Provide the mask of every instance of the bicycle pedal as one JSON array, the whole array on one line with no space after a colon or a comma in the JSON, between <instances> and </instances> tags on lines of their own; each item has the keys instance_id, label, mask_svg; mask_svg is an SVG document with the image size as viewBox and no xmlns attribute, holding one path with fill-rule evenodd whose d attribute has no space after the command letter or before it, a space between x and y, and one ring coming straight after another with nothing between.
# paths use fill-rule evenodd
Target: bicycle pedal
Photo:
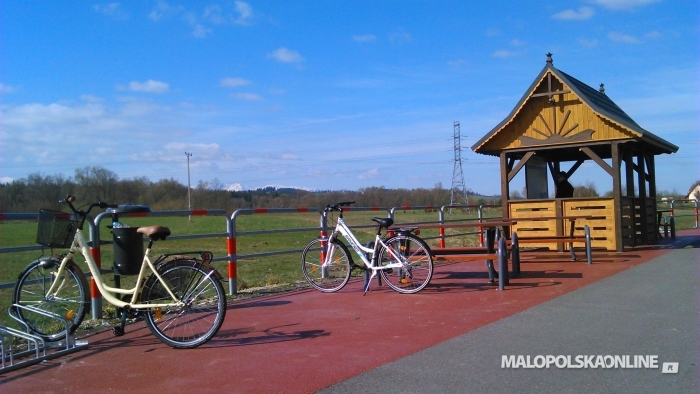
<instances>
[{"instance_id":1,"label":"bicycle pedal","mask_svg":"<svg viewBox=\"0 0 700 394\"><path fill-rule=\"evenodd\" d=\"M125 332L123 327L119 326L117 326L112 328L112 333L113 331L114 336L123 336Z\"/></svg>"}]
</instances>

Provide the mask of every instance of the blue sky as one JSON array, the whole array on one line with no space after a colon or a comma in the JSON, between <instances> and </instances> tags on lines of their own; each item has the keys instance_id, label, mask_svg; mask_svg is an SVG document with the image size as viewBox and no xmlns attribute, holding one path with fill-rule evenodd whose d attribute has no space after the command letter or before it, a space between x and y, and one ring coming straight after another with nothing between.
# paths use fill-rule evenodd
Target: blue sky
<instances>
[{"instance_id":1,"label":"blue sky","mask_svg":"<svg viewBox=\"0 0 700 394\"><path fill-rule=\"evenodd\" d=\"M47 1L38 2L4 1L0 4L0 181L6 182L32 174L73 176L76 168L101 165L124 179L144 176L154 181L172 178L187 184L187 151L193 186L200 181L246 189L275 185L324 190L372 187L415 188L450 187L454 167L453 121L460 121L465 186L485 194L500 194L499 159L472 153L470 147L508 115L545 64L545 53L554 53L554 66L595 88L604 82L607 94L643 128L680 147L678 154L657 156L657 189L684 192L700 177L700 5L699 1L639 0L531 1L249 1L127 1L121 2ZM573 185L594 183L600 193L612 189L610 178L586 163L572 178ZM518 177L510 188L521 188Z\"/></svg>"}]
</instances>

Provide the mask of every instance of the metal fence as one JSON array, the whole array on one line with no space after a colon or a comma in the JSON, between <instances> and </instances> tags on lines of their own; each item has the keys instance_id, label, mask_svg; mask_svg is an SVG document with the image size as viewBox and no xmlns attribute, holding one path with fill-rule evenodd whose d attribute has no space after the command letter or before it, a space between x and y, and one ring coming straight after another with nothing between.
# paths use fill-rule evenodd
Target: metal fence
<instances>
[{"instance_id":1,"label":"metal fence","mask_svg":"<svg viewBox=\"0 0 700 394\"><path fill-rule=\"evenodd\" d=\"M289 249L246 254L237 254L237 239L246 236L299 232L318 231L320 236L327 236L328 230L327 218L319 208L262 208L258 209L238 209L230 217L225 210L189 210L134 212L121 212L117 215L121 218L146 217L201 216L223 216L226 220L226 232L172 236L168 239L225 238L227 256L215 257L214 261L227 261L228 265L227 275L229 295L235 294L237 290L237 262L242 259L288 254L301 254L303 249ZM393 219L397 211L424 210L438 213L437 221L421 222L409 222L401 224L442 224L459 221L469 221L487 219L483 214L486 208L501 208L497 205L448 205L439 207L429 206L405 206L396 207L348 207L343 210L356 212L367 211L383 212ZM266 214L295 213L312 213L319 212L319 227L277 229L268 229L253 231L238 231L237 226L239 219L243 216ZM101 245L112 244L112 241L100 240L100 224L106 218L112 218L112 213L104 212L85 222L89 224L90 253L97 264L101 268ZM451 209L473 210L477 212L477 219L446 220L445 212ZM92 315L96 318L102 318L102 298L95 285L91 283ZM0 221L29 220L37 221L39 213L0 213ZM424 239L439 239L440 247L445 247L445 238L471 234L479 234L480 243L483 247L483 233L480 228L475 231L445 235L444 228L439 228L439 236ZM43 250L40 244L14 247L0 247L0 253L12 253L36 250ZM1 283L0 289L13 287L15 283ZM368 228L374 225L359 225L352 228Z\"/></svg>"}]
</instances>

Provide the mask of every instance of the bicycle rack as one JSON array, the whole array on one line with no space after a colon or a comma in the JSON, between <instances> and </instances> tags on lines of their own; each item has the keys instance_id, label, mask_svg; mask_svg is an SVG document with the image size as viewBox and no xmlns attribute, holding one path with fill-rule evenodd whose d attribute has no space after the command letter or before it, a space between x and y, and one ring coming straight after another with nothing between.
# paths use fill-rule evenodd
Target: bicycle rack
<instances>
[{"instance_id":1,"label":"bicycle rack","mask_svg":"<svg viewBox=\"0 0 700 394\"><path fill-rule=\"evenodd\" d=\"M7 372L25 367L85 349L88 345L87 341L81 340L76 340L74 335L68 333L71 322L56 314L25 305L13 304L8 310L10 316L21 324L26 332L6 326L0 325L0 346L1 372ZM18 315L19 309L38 314L58 321L66 326L66 335L64 340L52 342L46 342L41 337L31 334L28 326ZM26 348L22 345L14 346L14 338L20 338L26 340ZM24 360L15 362L15 358L24 358ZM48 354L47 349L57 349ZM15 347L19 347L18 351L15 351ZM33 354L33 358L26 358Z\"/></svg>"}]
</instances>

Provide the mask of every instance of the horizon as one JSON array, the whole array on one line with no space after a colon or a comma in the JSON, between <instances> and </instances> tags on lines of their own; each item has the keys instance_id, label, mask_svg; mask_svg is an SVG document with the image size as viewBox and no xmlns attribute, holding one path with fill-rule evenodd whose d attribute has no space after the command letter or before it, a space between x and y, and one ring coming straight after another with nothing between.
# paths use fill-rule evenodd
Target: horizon
<instances>
[{"instance_id":1,"label":"horizon","mask_svg":"<svg viewBox=\"0 0 700 394\"><path fill-rule=\"evenodd\" d=\"M553 4L546 2L469 4L455 1L395 3L359 1L354 3L246 1L201 2L150 1L133 3L57 2L41 3L7 2L0 4L0 70L0 184L35 174L73 176L75 169L93 166L105 167L123 179L145 177L152 181L174 179L185 186L190 172L192 185L217 180L230 189L253 190L272 185L314 190L355 190L372 187L414 189L451 188L454 165L453 121L460 122L462 164L465 188L489 195L501 195L499 159L473 153L470 147L506 118L545 64L545 53L554 53L554 67L594 88L604 82L607 95L641 127L679 147L678 153L656 157L657 191L685 191L700 178L700 50L700 5L697 1L627 0L581 0ZM585 163L571 178L572 185L594 185L601 195L612 188L611 180L593 163ZM522 190L525 177L520 173L511 183L511 190Z\"/></svg>"}]
</instances>

